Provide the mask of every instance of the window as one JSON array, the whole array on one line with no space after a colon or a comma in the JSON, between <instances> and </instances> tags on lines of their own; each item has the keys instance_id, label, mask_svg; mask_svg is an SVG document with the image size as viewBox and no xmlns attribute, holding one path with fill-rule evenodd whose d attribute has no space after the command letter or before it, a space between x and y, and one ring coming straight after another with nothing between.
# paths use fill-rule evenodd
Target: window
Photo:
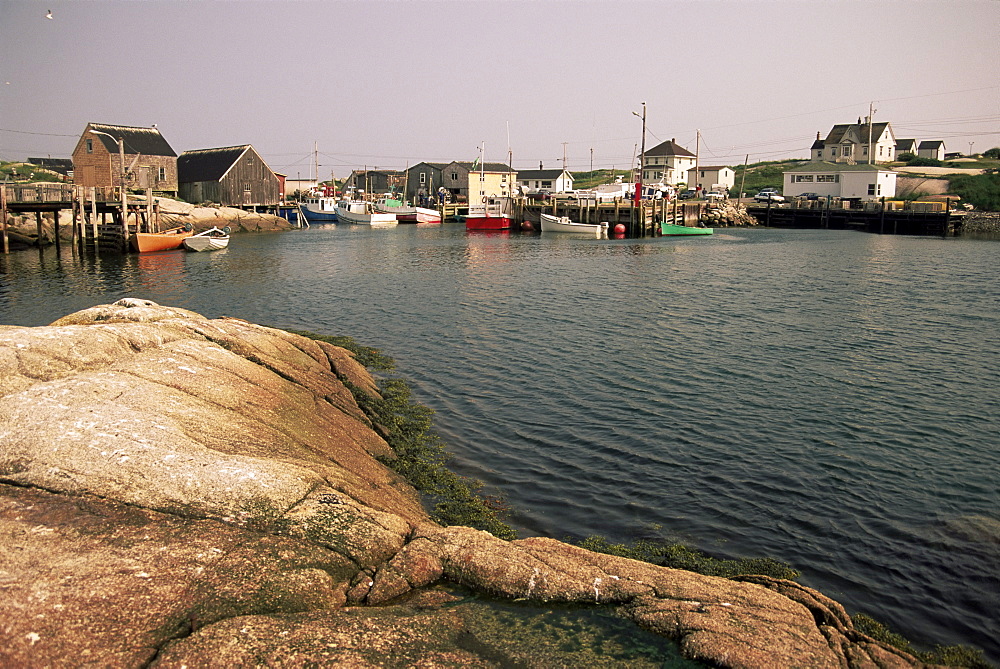
<instances>
[{"instance_id":1,"label":"window","mask_svg":"<svg viewBox=\"0 0 1000 669\"><path fill-rule=\"evenodd\" d=\"M93 153L93 140L89 138L86 141L86 152L89 154Z\"/></svg>"},{"instance_id":2,"label":"window","mask_svg":"<svg viewBox=\"0 0 1000 669\"><path fill-rule=\"evenodd\" d=\"M806 182L811 183L815 180L813 175L794 175L794 181L797 183Z\"/></svg>"},{"instance_id":3,"label":"window","mask_svg":"<svg viewBox=\"0 0 1000 669\"><path fill-rule=\"evenodd\" d=\"M165 181L166 179L165 171L165 167L161 166L160 166L158 170L158 180L161 181Z\"/></svg>"},{"instance_id":4,"label":"window","mask_svg":"<svg viewBox=\"0 0 1000 669\"><path fill-rule=\"evenodd\" d=\"M250 193L251 191L251 184L249 183L245 183L244 186L244 192L246 193Z\"/></svg>"},{"instance_id":5,"label":"window","mask_svg":"<svg viewBox=\"0 0 1000 669\"><path fill-rule=\"evenodd\" d=\"M426 173L420 171L419 176L419 183L422 185L426 183Z\"/></svg>"},{"instance_id":6,"label":"window","mask_svg":"<svg viewBox=\"0 0 1000 669\"><path fill-rule=\"evenodd\" d=\"M868 155L868 147L864 145L862 153L864 155Z\"/></svg>"},{"instance_id":7,"label":"window","mask_svg":"<svg viewBox=\"0 0 1000 669\"><path fill-rule=\"evenodd\" d=\"M876 195L876 184L868 184L868 195Z\"/></svg>"},{"instance_id":8,"label":"window","mask_svg":"<svg viewBox=\"0 0 1000 669\"><path fill-rule=\"evenodd\" d=\"M457 181L458 179L458 174L453 172L451 175L451 179L454 181Z\"/></svg>"},{"instance_id":9,"label":"window","mask_svg":"<svg viewBox=\"0 0 1000 669\"><path fill-rule=\"evenodd\" d=\"M816 175L816 182L831 183L839 183L839 175Z\"/></svg>"},{"instance_id":10,"label":"window","mask_svg":"<svg viewBox=\"0 0 1000 669\"><path fill-rule=\"evenodd\" d=\"M837 148L838 147L831 147L831 156L835 157L838 155Z\"/></svg>"},{"instance_id":11,"label":"window","mask_svg":"<svg viewBox=\"0 0 1000 669\"><path fill-rule=\"evenodd\" d=\"M847 156L851 155L853 146L849 145L846 145L846 144L842 146L842 150L841 151L843 156Z\"/></svg>"},{"instance_id":12,"label":"window","mask_svg":"<svg viewBox=\"0 0 1000 669\"><path fill-rule=\"evenodd\" d=\"M541 187L544 188L552 188L552 182L550 181L542 181L541 183Z\"/></svg>"}]
</instances>

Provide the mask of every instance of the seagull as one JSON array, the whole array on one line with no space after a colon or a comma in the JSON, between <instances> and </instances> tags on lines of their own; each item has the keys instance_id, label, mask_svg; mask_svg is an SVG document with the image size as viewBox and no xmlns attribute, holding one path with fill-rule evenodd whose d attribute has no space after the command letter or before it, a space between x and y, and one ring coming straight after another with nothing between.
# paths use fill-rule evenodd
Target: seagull
<instances>
[{"instance_id":1,"label":"seagull","mask_svg":"<svg viewBox=\"0 0 1000 669\"><path fill-rule=\"evenodd\" d=\"M46 18L49 19L53 19L53 15L51 10L47 10Z\"/></svg>"}]
</instances>

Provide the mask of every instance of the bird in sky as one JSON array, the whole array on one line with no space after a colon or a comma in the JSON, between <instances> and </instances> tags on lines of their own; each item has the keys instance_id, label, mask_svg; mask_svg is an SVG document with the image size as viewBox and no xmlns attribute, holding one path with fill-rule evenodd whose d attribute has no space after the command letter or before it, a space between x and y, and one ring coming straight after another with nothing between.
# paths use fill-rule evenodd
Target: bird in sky
<instances>
[{"instance_id":1,"label":"bird in sky","mask_svg":"<svg viewBox=\"0 0 1000 669\"><path fill-rule=\"evenodd\" d=\"M53 15L51 10L47 10L46 18L49 19L53 19Z\"/></svg>"}]
</instances>

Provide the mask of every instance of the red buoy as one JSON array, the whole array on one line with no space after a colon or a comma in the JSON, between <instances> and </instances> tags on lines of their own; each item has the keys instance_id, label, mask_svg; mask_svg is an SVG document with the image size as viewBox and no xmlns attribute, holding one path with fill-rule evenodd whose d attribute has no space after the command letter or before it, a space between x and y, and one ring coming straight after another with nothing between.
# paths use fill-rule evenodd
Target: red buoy
<instances>
[{"instance_id":1,"label":"red buoy","mask_svg":"<svg viewBox=\"0 0 1000 669\"><path fill-rule=\"evenodd\" d=\"M526 231L533 231L534 227L531 221L525 220L524 220L521 225L521 230Z\"/></svg>"},{"instance_id":2,"label":"red buoy","mask_svg":"<svg viewBox=\"0 0 1000 669\"><path fill-rule=\"evenodd\" d=\"M622 223L619 223L614 226L614 232L617 234L624 234L626 230L626 226Z\"/></svg>"}]
</instances>

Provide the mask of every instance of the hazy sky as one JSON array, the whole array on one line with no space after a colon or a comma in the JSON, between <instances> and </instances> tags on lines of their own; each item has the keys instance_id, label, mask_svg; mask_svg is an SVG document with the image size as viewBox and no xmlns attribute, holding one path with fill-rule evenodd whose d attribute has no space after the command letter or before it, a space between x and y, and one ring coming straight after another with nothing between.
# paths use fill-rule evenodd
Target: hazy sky
<instances>
[{"instance_id":1,"label":"hazy sky","mask_svg":"<svg viewBox=\"0 0 1000 669\"><path fill-rule=\"evenodd\" d=\"M22 160L29 156L69 157L87 122L157 127L176 151L251 143L277 172L309 176L317 143L321 177L344 176L355 167L401 168L420 161L473 160L484 141L487 161L505 161L510 147L515 168L560 167L565 154L569 170L630 166L640 143L642 102L647 103L647 149L671 137L694 152L699 128L701 164L736 164L788 157L806 157L818 130L825 136L833 124L857 121L874 102L876 121L891 121L897 138L944 139L949 151L981 151L1000 144L1000 3L996 0L658 1L408 1L0 0L0 160Z\"/></svg>"}]
</instances>

